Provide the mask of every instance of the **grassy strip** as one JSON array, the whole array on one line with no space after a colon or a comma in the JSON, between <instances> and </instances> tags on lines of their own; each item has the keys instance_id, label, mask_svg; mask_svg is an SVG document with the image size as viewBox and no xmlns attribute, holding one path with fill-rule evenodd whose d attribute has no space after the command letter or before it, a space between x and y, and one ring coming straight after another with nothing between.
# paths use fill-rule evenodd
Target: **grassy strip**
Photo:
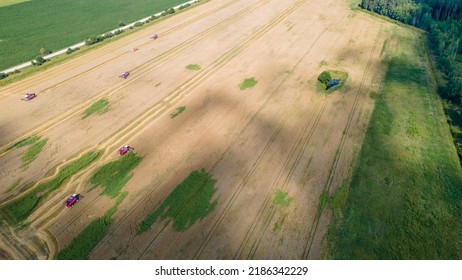
<instances>
[{"instance_id":1,"label":"grassy strip","mask_svg":"<svg viewBox=\"0 0 462 280\"><path fill-rule=\"evenodd\" d=\"M23 165L23 167L27 167L33 160L35 160L44 147L48 140L48 138L47 138L37 142L36 142L29 147L22 157Z\"/></svg>"},{"instance_id":2,"label":"grassy strip","mask_svg":"<svg viewBox=\"0 0 462 280\"><path fill-rule=\"evenodd\" d=\"M201 69L201 67L197 64L190 64L186 66L186 69L193 71L197 71Z\"/></svg>"},{"instance_id":3,"label":"grassy strip","mask_svg":"<svg viewBox=\"0 0 462 280\"><path fill-rule=\"evenodd\" d=\"M186 108L185 106L181 106L181 107L176 108L176 112L171 114L170 115L171 119L175 118L177 116L183 112L183 110L184 112Z\"/></svg>"},{"instance_id":4,"label":"grassy strip","mask_svg":"<svg viewBox=\"0 0 462 280\"><path fill-rule=\"evenodd\" d=\"M6 151L8 151L14 149L20 148L25 146L33 144L38 140L40 139L40 136L34 135L36 136L30 136L26 138L15 143L6 149Z\"/></svg>"},{"instance_id":5,"label":"grassy strip","mask_svg":"<svg viewBox=\"0 0 462 280\"><path fill-rule=\"evenodd\" d=\"M138 225L138 235L148 231L158 218L164 220L168 218L173 220L173 228L178 231L184 231L192 225L198 220L203 218L213 211L218 202L210 202L216 190L214 186L216 182L203 168L201 171L194 171L180 184L179 184L160 206L151 214Z\"/></svg>"},{"instance_id":6,"label":"grassy strip","mask_svg":"<svg viewBox=\"0 0 462 280\"><path fill-rule=\"evenodd\" d=\"M244 90L247 89L252 88L257 84L257 80L253 77L249 78L246 78L239 86L240 90Z\"/></svg>"},{"instance_id":7,"label":"grassy strip","mask_svg":"<svg viewBox=\"0 0 462 280\"><path fill-rule=\"evenodd\" d=\"M88 109L86 109L82 117L83 120L93 114L96 114L101 115L107 112L108 111L109 103L108 99L104 98L105 99L101 99L92 104Z\"/></svg>"},{"instance_id":8,"label":"grassy strip","mask_svg":"<svg viewBox=\"0 0 462 280\"><path fill-rule=\"evenodd\" d=\"M103 188L103 194L107 195L112 198L114 198L118 196L123 186L130 180L133 174L129 173L142 161L142 157L138 156L134 153L128 153L117 160L106 164L95 171L93 175L90 179L90 183L93 184L93 188L100 186Z\"/></svg>"},{"instance_id":9,"label":"grassy strip","mask_svg":"<svg viewBox=\"0 0 462 280\"><path fill-rule=\"evenodd\" d=\"M8 193L17 188L19 185L22 179L23 178L18 178L17 180L4 191L4 193Z\"/></svg>"},{"instance_id":10,"label":"grassy strip","mask_svg":"<svg viewBox=\"0 0 462 280\"><path fill-rule=\"evenodd\" d=\"M3 209L8 216L14 223L18 223L24 221L34 210L41 200L42 200L49 194L60 187L64 181L82 169L87 166L97 158L99 154L98 152L90 152L61 169L53 179L47 182L41 184L35 189L27 195L8 204Z\"/></svg>"},{"instance_id":11,"label":"grassy strip","mask_svg":"<svg viewBox=\"0 0 462 280\"><path fill-rule=\"evenodd\" d=\"M461 170L439 99L426 69L421 63L427 60L422 49L423 43L407 33L399 40L402 53L391 58L381 91L378 96L361 152L357 167L348 190L339 195L338 203L340 208L329 228L327 257L337 259L462 259L462 179Z\"/></svg>"},{"instance_id":12,"label":"grassy strip","mask_svg":"<svg viewBox=\"0 0 462 280\"><path fill-rule=\"evenodd\" d=\"M79 260L88 259L91 253L96 246L104 237L108 233L109 229L113 222L112 217L115 212L120 204L128 194L127 192L122 192L117 198L115 205L110 208L102 217L98 218L90 223L76 238L74 238L69 246L59 252L55 258L55 259L60 260Z\"/></svg>"}]
</instances>

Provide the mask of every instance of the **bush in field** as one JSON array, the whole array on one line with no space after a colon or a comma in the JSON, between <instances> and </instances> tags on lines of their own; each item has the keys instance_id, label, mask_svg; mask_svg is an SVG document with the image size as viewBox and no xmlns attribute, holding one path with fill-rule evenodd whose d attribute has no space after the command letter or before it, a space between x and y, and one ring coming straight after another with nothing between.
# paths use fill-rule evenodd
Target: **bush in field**
<instances>
[{"instance_id":1,"label":"bush in field","mask_svg":"<svg viewBox=\"0 0 462 280\"><path fill-rule=\"evenodd\" d=\"M321 73L318 78L319 81L324 84L327 85L327 84L332 78L329 72L327 71L325 71Z\"/></svg>"},{"instance_id":2,"label":"bush in field","mask_svg":"<svg viewBox=\"0 0 462 280\"><path fill-rule=\"evenodd\" d=\"M52 51L45 48L41 48L39 52L41 56L46 55L52 53Z\"/></svg>"},{"instance_id":3,"label":"bush in field","mask_svg":"<svg viewBox=\"0 0 462 280\"><path fill-rule=\"evenodd\" d=\"M106 32L104 35L104 37L105 39L113 37L115 35L111 32Z\"/></svg>"},{"instance_id":4,"label":"bush in field","mask_svg":"<svg viewBox=\"0 0 462 280\"><path fill-rule=\"evenodd\" d=\"M136 22L134 25L134 27L139 27L143 26L143 22Z\"/></svg>"},{"instance_id":5,"label":"bush in field","mask_svg":"<svg viewBox=\"0 0 462 280\"><path fill-rule=\"evenodd\" d=\"M5 78L9 76L8 75L7 73L0 73L0 80Z\"/></svg>"},{"instance_id":6,"label":"bush in field","mask_svg":"<svg viewBox=\"0 0 462 280\"><path fill-rule=\"evenodd\" d=\"M68 48L66 52L66 54L70 54L80 49L81 48L76 47L78 48L71 49L73 48Z\"/></svg>"},{"instance_id":7,"label":"bush in field","mask_svg":"<svg viewBox=\"0 0 462 280\"><path fill-rule=\"evenodd\" d=\"M115 31L114 30L114 35L118 35L124 33L124 30L120 29L119 29Z\"/></svg>"},{"instance_id":8,"label":"bush in field","mask_svg":"<svg viewBox=\"0 0 462 280\"><path fill-rule=\"evenodd\" d=\"M121 27L125 26L127 24L123 23L125 22L119 21L118 26Z\"/></svg>"},{"instance_id":9,"label":"bush in field","mask_svg":"<svg viewBox=\"0 0 462 280\"><path fill-rule=\"evenodd\" d=\"M153 15L150 17L150 20L155 20L159 18L159 16Z\"/></svg>"},{"instance_id":10,"label":"bush in field","mask_svg":"<svg viewBox=\"0 0 462 280\"><path fill-rule=\"evenodd\" d=\"M42 56L38 56L34 59L36 60L31 61L33 65L35 65L39 66L45 63L48 60L45 60Z\"/></svg>"},{"instance_id":11,"label":"bush in field","mask_svg":"<svg viewBox=\"0 0 462 280\"><path fill-rule=\"evenodd\" d=\"M177 9L180 10L181 10L186 8L192 5L189 3L182 5Z\"/></svg>"},{"instance_id":12,"label":"bush in field","mask_svg":"<svg viewBox=\"0 0 462 280\"><path fill-rule=\"evenodd\" d=\"M85 45L89 46L100 42L104 40L104 37L100 35L96 36L95 34L95 36L91 36L91 37L86 39L85 41Z\"/></svg>"}]
</instances>

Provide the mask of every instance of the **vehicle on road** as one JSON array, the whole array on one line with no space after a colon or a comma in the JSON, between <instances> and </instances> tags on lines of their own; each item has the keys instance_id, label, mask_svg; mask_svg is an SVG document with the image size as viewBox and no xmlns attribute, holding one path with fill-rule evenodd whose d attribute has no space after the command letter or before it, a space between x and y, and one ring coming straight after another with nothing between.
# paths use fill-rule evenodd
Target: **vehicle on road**
<instances>
[{"instance_id":1,"label":"vehicle on road","mask_svg":"<svg viewBox=\"0 0 462 280\"><path fill-rule=\"evenodd\" d=\"M149 38L154 40L158 38L158 35L156 34L154 34Z\"/></svg>"}]
</instances>

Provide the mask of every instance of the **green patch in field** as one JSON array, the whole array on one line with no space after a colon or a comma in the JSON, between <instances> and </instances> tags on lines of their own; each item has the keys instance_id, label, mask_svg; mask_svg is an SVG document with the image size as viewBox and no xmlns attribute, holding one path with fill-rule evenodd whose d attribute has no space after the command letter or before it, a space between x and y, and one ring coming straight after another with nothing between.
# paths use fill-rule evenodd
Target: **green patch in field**
<instances>
[{"instance_id":1,"label":"green patch in field","mask_svg":"<svg viewBox=\"0 0 462 280\"><path fill-rule=\"evenodd\" d=\"M15 143L6 149L8 151L14 149L20 148L25 146L33 144L42 137L35 135L34 136L30 136L26 138Z\"/></svg>"},{"instance_id":2,"label":"green patch in field","mask_svg":"<svg viewBox=\"0 0 462 280\"><path fill-rule=\"evenodd\" d=\"M86 109L83 115L82 119L84 119L88 117L93 114L96 114L101 115L107 112L109 107L109 103L108 99L104 98L105 99L101 99L92 104L88 109Z\"/></svg>"},{"instance_id":3,"label":"green patch in field","mask_svg":"<svg viewBox=\"0 0 462 280\"><path fill-rule=\"evenodd\" d=\"M288 193L280 190L276 190L275 195L273 202L274 205L284 207L282 208L286 208L289 207L293 200L292 198L288 197Z\"/></svg>"},{"instance_id":4,"label":"green patch in field","mask_svg":"<svg viewBox=\"0 0 462 280\"><path fill-rule=\"evenodd\" d=\"M318 81L317 85L319 90L324 93L331 93L341 88L345 83L348 77L348 75L346 72L333 70L326 70L321 73L318 77Z\"/></svg>"},{"instance_id":5,"label":"green patch in field","mask_svg":"<svg viewBox=\"0 0 462 280\"><path fill-rule=\"evenodd\" d=\"M283 224L287 215L283 215L282 218L278 219L278 221L274 224L273 229L272 228L273 233L277 233L279 231Z\"/></svg>"},{"instance_id":6,"label":"green patch in field","mask_svg":"<svg viewBox=\"0 0 462 280\"><path fill-rule=\"evenodd\" d=\"M246 78L239 86L240 90L245 90L251 88L252 88L257 84L257 80L253 77L249 78Z\"/></svg>"},{"instance_id":7,"label":"green patch in field","mask_svg":"<svg viewBox=\"0 0 462 280\"><path fill-rule=\"evenodd\" d=\"M186 69L193 71L197 71L201 69L200 65L196 64L190 64L186 66Z\"/></svg>"},{"instance_id":8,"label":"green patch in field","mask_svg":"<svg viewBox=\"0 0 462 280\"><path fill-rule=\"evenodd\" d=\"M176 112L171 114L170 113L170 117L173 119L174 118L183 112L186 108L185 106L181 106L181 107L176 108Z\"/></svg>"},{"instance_id":9,"label":"green patch in field","mask_svg":"<svg viewBox=\"0 0 462 280\"><path fill-rule=\"evenodd\" d=\"M398 42L401 54L392 54L381 90L377 97L374 111L372 115L351 184L345 194L340 194L339 212L335 214L327 235L327 256L336 259L462 259L462 173L459 161L454 148L440 101L426 67L429 67L424 54L424 42L411 32L406 37ZM389 121L391 115L393 122Z\"/></svg>"},{"instance_id":10,"label":"green patch in field","mask_svg":"<svg viewBox=\"0 0 462 280\"><path fill-rule=\"evenodd\" d=\"M9 218L15 223L21 222L28 218L42 199L46 198L46 196L60 187L64 181L72 176L95 160L99 154L98 152L89 152L73 162L62 168L54 178L40 185L26 195L16 200L5 205L3 209Z\"/></svg>"},{"instance_id":11,"label":"green patch in field","mask_svg":"<svg viewBox=\"0 0 462 280\"><path fill-rule=\"evenodd\" d=\"M205 217L214 210L217 204L217 200L210 202L216 190L214 187L216 180L211 177L203 168L201 171L194 171L180 184L176 187L173 191L157 209L139 224L138 229L138 235L150 230L152 225L156 222L159 217L162 220L168 219L167 224L173 220L173 228L177 231L185 231L197 221Z\"/></svg>"},{"instance_id":12,"label":"green patch in field","mask_svg":"<svg viewBox=\"0 0 462 280\"><path fill-rule=\"evenodd\" d=\"M321 194L319 200L317 210L318 213L322 212L326 205L328 205L329 201L329 194L327 190L324 190Z\"/></svg>"},{"instance_id":13,"label":"green patch in field","mask_svg":"<svg viewBox=\"0 0 462 280\"><path fill-rule=\"evenodd\" d=\"M104 237L108 233L109 229L113 222L112 217L115 212L120 204L128 194L127 192L122 192L117 198L115 205L110 208L102 217L98 218L90 223L77 237L72 240L71 244L59 252L55 258L55 259L60 260L81 260L88 259L91 253L96 246Z\"/></svg>"},{"instance_id":14,"label":"green patch in field","mask_svg":"<svg viewBox=\"0 0 462 280\"><path fill-rule=\"evenodd\" d=\"M4 193L8 193L12 191L18 187L22 179L23 178L20 178L18 179L5 190Z\"/></svg>"},{"instance_id":15,"label":"green patch in field","mask_svg":"<svg viewBox=\"0 0 462 280\"><path fill-rule=\"evenodd\" d=\"M48 138L44 138L46 139L41 140L30 145L30 146L27 150L22 157L23 165L23 167L27 167L33 160L35 160L44 147L48 140Z\"/></svg>"},{"instance_id":16,"label":"green patch in field","mask_svg":"<svg viewBox=\"0 0 462 280\"><path fill-rule=\"evenodd\" d=\"M129 153L120 157L118 160L110 162L99 168L95 172L89 181L93 185L93 189L100 186L103 188L103 194L107 195L113 199L119 195L120 191L131 178L134 175L130 172L142 161L142 157L138 156L134 153Z\"/></svg>"}]
</instances>

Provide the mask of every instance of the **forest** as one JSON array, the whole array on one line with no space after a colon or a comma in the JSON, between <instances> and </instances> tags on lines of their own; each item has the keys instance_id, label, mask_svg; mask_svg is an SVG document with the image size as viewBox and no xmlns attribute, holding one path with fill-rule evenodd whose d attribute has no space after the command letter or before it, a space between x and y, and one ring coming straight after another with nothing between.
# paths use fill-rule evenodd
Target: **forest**
<instances>
[{"instance_id":1,"label":"forest","mask_svg":"<svg viewBox=\"0 0 462 280\"><path fill-rule=\"evenodd\" d=\"M461 40L462 36L462 0L362 0L360 4L361 8L374 12L427 31L428 45L432 53L436 58L437 66L439 74L438 84L438 93L446 102L446 111L452 130L458 152L460 158L462 158L462 136L460 132L462 125L462 44Z\"/></svg>"}]
</instances>

